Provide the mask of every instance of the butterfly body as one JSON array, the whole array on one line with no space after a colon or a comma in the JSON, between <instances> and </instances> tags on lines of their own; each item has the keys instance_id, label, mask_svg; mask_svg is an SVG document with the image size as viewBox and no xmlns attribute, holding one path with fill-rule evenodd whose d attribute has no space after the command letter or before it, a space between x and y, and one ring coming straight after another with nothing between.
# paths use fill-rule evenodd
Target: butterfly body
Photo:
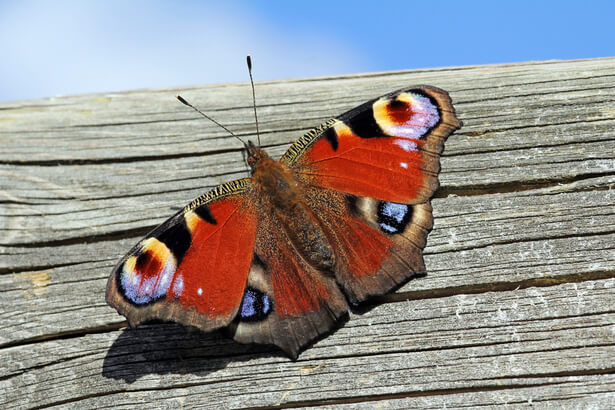
<instances>
[{"instance_id":1,"label":"butterfly body","mask_svg":"<svg viewBox=\"0 0 615 410\"><path fill-rule=\"evenodd\" d=\"M107 286L107 300L134 325L154 318L170 320L197 327L205 331L225 327L236 341L275 344L294 358L310 342L333 329L348 310L348 306L387 292L425 270L421 253L433 221L429 199L437 187L438 159L445 138L460 126L447 93L431 86L397 91L368 102L314 129L295 142L278 162L260 148L248 143L248 162L252 171L251 177L223 184L198 198L139 242L116 266Z\"/></svg>"},{"instance_id":2,"label":"butterfly body","mask_svg":"<svg viewBox=\"0 0 615 410\"><path fill-rule=\"evenodd\" d=\"M254 190L255 202L259 203L257 207L261 213L266 212L277 221L271 223L280 227L287 241L302 258L313 267L317 269L330 270L334 263L334 255L333 248L324 231L324 226L312 209L307 198L304 197L305 188L295 177L290 167L278 161L266 157L256 163L252 176ZM262 214L260 220L265 219Z\"/></svg>"}]
</instances>

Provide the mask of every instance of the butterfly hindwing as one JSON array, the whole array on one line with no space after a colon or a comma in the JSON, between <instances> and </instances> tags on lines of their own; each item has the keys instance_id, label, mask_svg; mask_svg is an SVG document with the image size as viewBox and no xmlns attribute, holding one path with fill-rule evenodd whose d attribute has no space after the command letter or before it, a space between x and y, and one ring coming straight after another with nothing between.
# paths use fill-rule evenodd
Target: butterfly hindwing
<instances>
[{"instance_id":1,"label":"butterfly hindwing","mask_svg":"<svg viewBox=\"0 0 615 410\"><path fill-rule=\"evenodd\" d=\"M235 340L242 343L251 342L276 345L292 357L296 357L303 348L318 337L332 330L347 311L346 300L336 283L334 275L324 267L318 268L307 262L305 257L301 255L293 244L293 234L282 228L285 224L290 224L285 215L275 211L268 212L271 208L264 204L259 207L259 227L256 240L254 257L248 278L248 283L241 307L235 321L229 330ZM297 217L298 223L292 226L297 230L305 228L306 218Z\"/></svg>"},{"instance_id":2,"label":"butterfly hindwing","mask_svg":"<svg viewBox=\"0 0 615 410\"><path fill-rule=\"evenodd\" d=\"M355 196L327 189L308 187L305 192L309 201L327 228L327 234L331 239L335 252L335 264L333 271L340 286L351 303L355 304L365 300L372 296L381 295L402 284L411 277L425 272L422 254L427 235L432 226L431 207L429 201L414 205L397 203L366 197Z\"/></svg>"},{"instance_id":3,"label":"butterfly hindwing","mask_svg":"<svg viewBox=\"0 0 615 410\"><path fill-rule=\"evenodd\" d=\"M228 325L237 313L245 288L253 252L257 223L254 211L247 200L250 189L250 179L244 179L221 185L199 198L153 231L135 246L115 268L107 285L107 301L126 317L132 326L151 319L171 320L207 331Z\"/></svg>"},{"instance_id":4,"label":"butterfly hindwing","mask_svg":"<svg viewBox=\"0 0 615 410\"><path fill-rule=\"evenodd\" d=\"M267 229L268 225L281 226L273 215L262 215L257 235L256 250L242 304L235 320L228 329L237 342L271 344L278 346L294 359L299 352L318 337L331 331L347 313L347 300L355 304L374 296L383 294L403 283L410 277L425 272L422 251L432 223L430 204L405 205L308 187L305 193L326 227L325 231L335 250L334 263L330 270L320 270L307 263L290 244L282 230Z\"/></svg>"}]
</instances>

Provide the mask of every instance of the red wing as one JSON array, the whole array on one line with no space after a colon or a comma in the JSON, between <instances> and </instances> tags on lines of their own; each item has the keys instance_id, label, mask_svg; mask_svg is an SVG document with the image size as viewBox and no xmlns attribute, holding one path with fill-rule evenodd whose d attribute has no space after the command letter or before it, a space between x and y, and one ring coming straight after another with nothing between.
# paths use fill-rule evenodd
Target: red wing
<instances>
[{"instance_id":1,"label":"red wing","mask_svg":"<svg viewBox=\"0 0 615 410\"><path fill-rule=\"evenodd\" d=\"M423 202L431 196L438 186L439 156L443 148L444 139L462 125L455 115L449 96L445 91L432 87L423 87L397 91L368 102L311 131L300 139L286 152L281 161L294 167L298 178L311 185L325 187L350 194L406 204Z\"/></svg>"},{"instance_id":2,"label":"red wing","mask_svg":"<svg viewBox=\"0 0 615 410\"><path fill-rule=\"evenodd\" d=\"M129 320L129 324L134 325L154 318L174 321L194 326L206 331L228 325L236 314L240 306L253 256L257 221L245 195L250 188L250 180L244 179L219 186L201 197L152 232L131 250L114 269L107 286L107 301Z\"/></svg>"},{"instance_id":3,"label":"red wing","mask_svg":"<svg viewBox=\"0 0 615 410\"><path fill-rule=\"evenodd\" d=\"M259 226L255 248L255 255L248 278L248 283L241 308L229 330L236 341L246 343L274 344L283 350L294 359L304 347L322 335L332 330L347 311L347 303L332 274L321 271L310 265L297 251L283 228L283 222L277 213L264 211L259 214Z\"/></svg>"},{"instance_id":4,"label":"red wing","mask_svg":"<svg viewBox=\"0 0 615 410\"><path fill-rule=\"evenodd\" d=\"M306 189L306 196L321 220L328 229L327 233L333 244L336 260L334 272L337 280L350 302L355 304L374 296L385 294L415 276L425 272L422 251L426 243L426 237L432 226L431 206L429 202L413 205L395 203L377 199L350 195L327 189L313 187Z\"/></svg>"},{"instance_id":5,"label":"red wing","mask_svg":"<svg viewBox=\"0 0 615 410\"><path fill-rule=\"evenodd\" d=\"M327 235L333 244L336 261L335 276L350 302L355 303L365 300L371 296L384 294L424 270L422 253L432 221L429 199L438 187L439 157L447 137L461 126L447 92L433 87L418 87L394 92L368 102L310 131L291 146L280 160L294 168L297 179L306 184L305 197L317 216L328 229Z\"/></svg>"}]
</instances>

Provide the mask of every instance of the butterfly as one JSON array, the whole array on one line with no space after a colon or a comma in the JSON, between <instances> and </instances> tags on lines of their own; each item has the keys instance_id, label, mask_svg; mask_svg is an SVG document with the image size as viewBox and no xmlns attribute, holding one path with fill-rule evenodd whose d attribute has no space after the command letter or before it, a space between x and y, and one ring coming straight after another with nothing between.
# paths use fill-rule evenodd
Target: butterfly
<instances>
[{"instance_id":1,"label":"butterfly","mask_svg":"<svg viewBox=\"0 0 615 410\"><path fill-rule=\"evenodd\" d=\"M348 314L349 307L397 288L414 276L426 272L422 252L433 221L430 198L438 187L439 159L446 138L461 126L447 92L429 85L398 90L367 102L311 130L293 143L279 161L270 158L264 150L250 142L245 146L252 176L219 185L196 199L146 236L124 256L114 268L107 285L106 300L133 326L154 319L170 320L208 332L223 327L236 342L276 345L293 359L312 342L335 329Z\"/></svg>"}]
</instances>

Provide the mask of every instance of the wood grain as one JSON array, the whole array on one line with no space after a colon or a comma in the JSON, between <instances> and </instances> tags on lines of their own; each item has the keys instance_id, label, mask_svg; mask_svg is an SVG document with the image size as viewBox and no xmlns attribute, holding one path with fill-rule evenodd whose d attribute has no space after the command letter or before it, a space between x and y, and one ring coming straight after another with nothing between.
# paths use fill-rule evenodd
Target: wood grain
<instances>
[{"instance_id":1,"label":"wood grain","mask_svg":"<svg viewBox=\"0 0 615 410\"><path fill-rule=\"evenodd\" d=\"M448 139L442 160L441 187L433 201L435 222L425 253L428 275L354 312L344 326L303 353L295 363L268 346L234 344L220 333L204 334L172 324L152 324L133 330L104 301L104 287L113 264L144 234L211 186L246 175L239 143L173 100L178 92L243 137L254 138L248 83L73 96L0 104L0 358L0 408L39 408L57 405L82 408L123 407L289 408L321 405L358 408L457 407L472 406L615 407L615 58L578 61L559 61L365 74L339 77L256 83L262 143L277 158L302 132L368 99L412 84L429 84L449 90L464 127Z\"/></svg>"}]
</instances>

